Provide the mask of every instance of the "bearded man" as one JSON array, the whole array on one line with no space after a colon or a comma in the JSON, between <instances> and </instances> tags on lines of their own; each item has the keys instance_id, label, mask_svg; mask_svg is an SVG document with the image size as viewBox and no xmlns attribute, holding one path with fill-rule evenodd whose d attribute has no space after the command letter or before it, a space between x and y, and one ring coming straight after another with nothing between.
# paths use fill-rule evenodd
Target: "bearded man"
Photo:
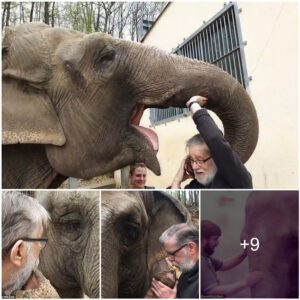
<instances>
[{"instance_id":1,"label":"bearded man","mask_svg":"<svg viewBox=\"0 0 300 300\"><path fill-rule=\"evenodd\" d=\"M7 298L60 298L56 291L37 268L39 263L39 257L40 251L46 246L47 238L43 236L49 220L49 216L46 210L34 199L18 192L3 192L2 195L2 297Z\"/></svg>"},{"instance_id":2,"label":"bearded man","mask_svg":"<svg viewBox=\"0 0 300 300\"><path fill-rule=\"evenodd\" d=\"M177 283L174 288L170 288L159 281L153 279L152 284L152 289L158 298L199 298L199 232L196 228L185 223L173 225L165 231L162 234L159 240L163 245L170 263L178 268L182 272Z\"/></svg>"},{"instance_id":3,"label":"bearded man","mask_svg":"<svg viewBox=\"0 0 300 300\"><path fill-rule=\"evenodd\" d=\"M249 189L253 188L251 175L247 170L236 153L233 150L214 121L210 116L204 107L209 100L207 98L199 96L194 96L186 104L190 110L194 121L200 134L195 135L187 141L186 146L188 154L183 160L172 183L171 188L176 189L180 188L182 182L190 177L194 179L183 188L187 189Z\"/></svg>"},{"instance_id":4,"label":"bearded man","mask_svg":"<svg viewBox=\"0 0 300 300\"><path fill-rule=\"evenodd\" d=\"M239 255L224 261L218 259L212 256L216 248L219 244L219 239L221 235L221 228L216 224L208 220L203 220L201 223L201 297L210 297L214 296L221 297L226 297L231 296L240 291L256 284L262 279L262 273L258 271L254 271L248 274L246 278L235 283L221 285L216 273L218 271L226 271L231 269L238 265L246 258L247 254L246 250Z\"/></svg>"}]
</instances>

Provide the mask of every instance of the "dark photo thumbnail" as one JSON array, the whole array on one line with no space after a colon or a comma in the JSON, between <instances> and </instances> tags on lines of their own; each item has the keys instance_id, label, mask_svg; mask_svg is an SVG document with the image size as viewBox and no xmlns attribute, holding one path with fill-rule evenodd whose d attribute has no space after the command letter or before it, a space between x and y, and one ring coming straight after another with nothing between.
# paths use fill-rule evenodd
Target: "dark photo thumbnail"
<instances>
[{"instance_id":1,"label":"dark photo thumbnail","mask_svg":"<svg viewBox=\"0 0 300 300\"><path fill-rule=\"evenodd\" d=\"M299 211L299 202L298 191L207 191L201 193L201 298L210 298L228 297L233 298L298 298L298 291L299 273L298 266L299 250L298 241L299 231L298 227Z\"/></svg>"}]
</instances>

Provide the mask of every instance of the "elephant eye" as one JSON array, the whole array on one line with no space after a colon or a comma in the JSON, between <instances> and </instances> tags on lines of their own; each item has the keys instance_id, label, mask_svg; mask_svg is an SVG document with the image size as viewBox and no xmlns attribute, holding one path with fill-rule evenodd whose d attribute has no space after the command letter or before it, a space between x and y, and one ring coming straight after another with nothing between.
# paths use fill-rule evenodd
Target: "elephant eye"
<instances>
[{"instance_id":1,"label":"elephant eye","mask_svg":"<svg viewBox=\"0 0 300 300\"><path fill-rule=\"evenodd\" d=\"M122 240L123 244L128 247L135 243L138 239L140 234L139 234L140 232L138 224L133 223L129 221L125 221L120 224L120 233Z\"/></svg>"},{"instance_id":2,"label":"elephant eye","mask_svg":"<svg viewBox=\"0 0 300 300\"><path fill-rule=\"evenodd\" d=\"M68 215L63 217L62 216L59 220L55 221L54 222L55 226L56 226L58 231L61 232L61 235L71 241L75 240L82 235L83 229L84 231L85 226L84 222L78 217L80 216L72 216Z\"/></svg>"},{"instance_id":3,"label":"elephant eye","mask_svg":"<svg viewBox=\"0 0 300 300\"><path fill-rule=\"evenodd\" d=\"M73 232L79 230L81 228L81 224L80 220L72 220L64 222L64 226L68 232Z\"/></svg>"},{"instance_id":4,"label":"elephant eye","mask_svg":"<svg viewBox=\"0 0 300 300\"><path fill-rule=\"evenodd\" d=\"M114 50L110 50L102 54L95 59L94 68L97 70L104 68L109 63L113 61L115 57L116 54Z\"/></svg>"}]
</instances>

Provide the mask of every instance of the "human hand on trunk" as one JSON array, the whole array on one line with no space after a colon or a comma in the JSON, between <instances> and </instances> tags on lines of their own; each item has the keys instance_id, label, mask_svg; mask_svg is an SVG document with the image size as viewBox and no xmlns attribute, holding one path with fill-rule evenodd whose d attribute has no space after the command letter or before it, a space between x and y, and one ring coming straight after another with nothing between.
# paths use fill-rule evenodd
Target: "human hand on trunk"
<instances>
[{"instance_id":1,"label":"human hand on trunk","mask_svg":"<svg viewBox=\"0 0 300 300\"><path fill-rule=\"evenodd\" d=\"M165 285L161 282L157 280L153 279L152 282L152 286L151 288L152 290L158 298L176 298L177 288L177 282L175 285L173 289Z\"/></svg>"},{"instance_id":2,"label":"human hand on trunk","mask_svg":"<svg viewBox=\"0 0 300 300\"><path fill-rule=\"evenodd\" d=\"M200 109L206 105L208 100L207 98L200 96L193 96L187 101L186 105L190 110L192 113L193 114Z\"/></svg>"}]
</instances>

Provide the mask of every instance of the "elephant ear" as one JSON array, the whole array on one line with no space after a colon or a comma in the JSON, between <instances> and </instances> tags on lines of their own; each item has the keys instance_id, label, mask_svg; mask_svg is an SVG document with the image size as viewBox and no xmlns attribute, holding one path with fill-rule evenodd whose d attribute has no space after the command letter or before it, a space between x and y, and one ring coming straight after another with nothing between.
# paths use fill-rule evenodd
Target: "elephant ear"
<instances>
[{"instance_id":1,"label":"elephant ear","mask_svg":"<svg viewBox=\"0 0 300 300\"><path fill-rule=\"evenodd\" d=\"M159 241L159 237L166 229L175 224L180 223L186 223L190 224L192 223L190 214L180 201L174 198L168 194L163 192L157 191L152 192L141 192L140 195L144 203L150 221L150 225L148 235L148 268L152 269L154 263L158 261L162 256L161 254L163 250L162 246Z\"/></svg>"},{"instance_id":2,"label":"elephant ear","mask_svg":"<svg viewBox=\"0 0 300 300\"><path fill-rule=\"evenodd\" d=\"M3 70L2 95L2 119L3 117L2 130L3 144L29 143L38 144L44 144L63 145L66 141L64 133L54 108L49 97L46 92L45 86L51 74L49 49L42 35L49 27L44 24L30 24L22 24L15 29L7 28L2 45L2 66Z\"/></svg>"}]
</instances>

